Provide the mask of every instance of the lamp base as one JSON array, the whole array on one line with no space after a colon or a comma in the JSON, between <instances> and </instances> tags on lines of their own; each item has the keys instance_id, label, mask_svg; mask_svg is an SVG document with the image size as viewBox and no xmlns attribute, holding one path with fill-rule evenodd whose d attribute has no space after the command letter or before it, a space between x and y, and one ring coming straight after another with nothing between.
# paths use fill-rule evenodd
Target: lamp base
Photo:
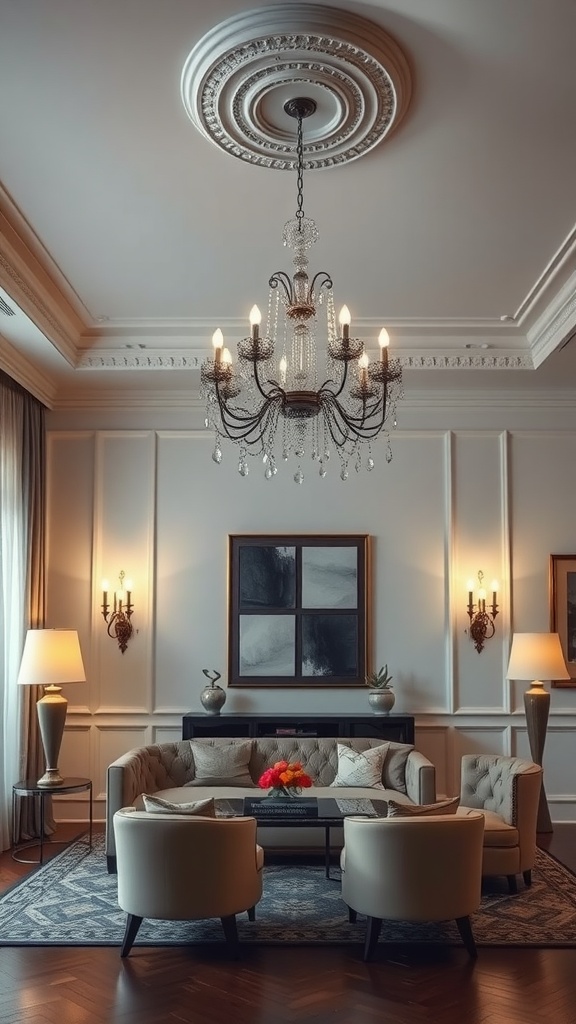
<instances>
[{"instance_id":1,"label":"lamp base","mask_svg":"<svg viewBox=\"0 0 576 1024\"><path fill-rule=\"evenodd\" d=\"M65 697L61 693L61 687L51 684L44 687L44 695L36 704L41 736L45 755L46 767L45 773L37 782L38 786L54 787L62 784L63 779L57 766L61 742L64 730L68 703Z\"/></svg>"},{"instance_id":2,"label":"lamp base","mask_svg":"<svg viewBox=\"0 0 576 1024\"><path fill-rule=\"evenodd\" d=\"M37 780L37 785L43 787L55 787L59 785L62 785L64 780L60 773L58 768L53 769L47 769L43 776Z\"/></svg>"},{"instance_id":3,"label":"lamp base","mask_svg":"<svg viewBox=\"0 0 576 1024\"><path fill-rule=\"evenodd\" d=\"M541 681L535 680L524 695L526 722L532 760L542 767L544 746L545 742L550 703L550 694L544 687ZM540 793L536 833L553 833L553 828L543 782Z\"/></svg>"}]
</instances>

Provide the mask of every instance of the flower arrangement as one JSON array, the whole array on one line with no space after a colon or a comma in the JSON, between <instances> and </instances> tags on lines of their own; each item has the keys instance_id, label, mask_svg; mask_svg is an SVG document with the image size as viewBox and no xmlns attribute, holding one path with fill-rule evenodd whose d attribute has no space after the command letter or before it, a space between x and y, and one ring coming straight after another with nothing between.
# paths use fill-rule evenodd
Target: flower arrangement
<instances>
[{"instance_id":1,"label":"flower arrangement","mask_svg":"<svg viewBox=\"0 0 576 1024\"><path fill-rule=\"evenodd\" d=\"M309 788L312 784L312 779L304 771L300 762L290 762L283 760L277 762L263 773L258 782L259 787L265 789L270 788L268 796L283 797L298 796L303 788Z\"/></svg>"}]
</instances>

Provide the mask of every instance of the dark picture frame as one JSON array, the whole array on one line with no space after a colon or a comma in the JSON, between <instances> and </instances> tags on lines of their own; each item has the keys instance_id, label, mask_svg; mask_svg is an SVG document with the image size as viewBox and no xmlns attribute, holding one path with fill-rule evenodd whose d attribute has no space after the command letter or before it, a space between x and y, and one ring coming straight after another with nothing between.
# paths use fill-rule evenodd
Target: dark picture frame
<instances>
[{"instance_id":1,"label":"dark picture frame","mask_svg":"<svg viewBox=\"0 0 576 1024\"><path fill-rule=\"evenodd\" d=\"M357 687L365 684L369 642L368 603L369 577L369 536L364 534L338 535L293 534L289 535L229 535L228 566L228 687L277 688Z\"/></svg>"},{"instance_id":2,"label":"dark picture frame","mask_svg":"<svg viewBox=\"0 0 576 1024\"><path fill-rule=\"evenodd\" d=\"M551 554L550 559L550 630L559 634L562 649L570 680L551 680L551 686L559 688L576 688L576 555Z\"/></svg>"}]
</instances>

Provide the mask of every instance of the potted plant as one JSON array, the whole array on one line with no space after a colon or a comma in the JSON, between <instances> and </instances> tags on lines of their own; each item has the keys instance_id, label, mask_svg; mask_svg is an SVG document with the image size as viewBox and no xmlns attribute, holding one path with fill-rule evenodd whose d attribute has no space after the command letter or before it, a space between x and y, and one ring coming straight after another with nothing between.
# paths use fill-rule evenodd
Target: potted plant
<instances>
[{"instance_id":1,"label":"potted plant","mask_svg":"<svg viewBox=\"0 0 576 1024\"><path fill-rule=\"evenodd\" d=\"M386 664L377 671L366 676L365 683L370 689L368 700L370 706L375 714L388 714L392 708L395 702L395 697L391 683L392 677L388 672L388 665Z\"/></svg>"},{"instance_id":2,"label":"potted plant","mask_svg":"<svg viewBox=\"0 0 576 1024\"><path fill-rule=\"evenodd\" d=\"M202 669L203 673L210 681L210 685L205 687L200 695L200 699L206 713L212 715L218 715L226 700L226 692L223 688L216 684L221 675L217 670L213 669L212 673L207 669Z\"/></svg>"}]
</instances>

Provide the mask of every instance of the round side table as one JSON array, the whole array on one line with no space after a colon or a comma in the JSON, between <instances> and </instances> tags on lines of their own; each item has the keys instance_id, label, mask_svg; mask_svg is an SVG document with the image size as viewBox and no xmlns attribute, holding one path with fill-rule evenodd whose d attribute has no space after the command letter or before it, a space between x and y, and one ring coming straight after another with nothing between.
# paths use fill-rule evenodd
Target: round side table
<instances>
[{"instance_id":1,"label":"round side table","mask_svg":"<svg viewBox=\"0 0 576 1024\"><path fill-rule=\"evenodd\" d=\"M93 795L92 782L89 778L73 777L64 778L62 784L55 786L39 786L36 780L22 780L12 786L12 809L13 847L12 858L20 863L35 864L42 864L44 857L44 846L49 844L66 846L75 841L79 836L74 837L68 840L59 840L45 839L45 798L84 791L89 791L89 823L88 846L92 849L93 809ZM32 796L40 799L40 838L16 846L17 838L15 834L16 824L16 798ZM24 850L31 849L39 846L39 859L29 860L17 855Z\"/></svg>"}]
</instances>

